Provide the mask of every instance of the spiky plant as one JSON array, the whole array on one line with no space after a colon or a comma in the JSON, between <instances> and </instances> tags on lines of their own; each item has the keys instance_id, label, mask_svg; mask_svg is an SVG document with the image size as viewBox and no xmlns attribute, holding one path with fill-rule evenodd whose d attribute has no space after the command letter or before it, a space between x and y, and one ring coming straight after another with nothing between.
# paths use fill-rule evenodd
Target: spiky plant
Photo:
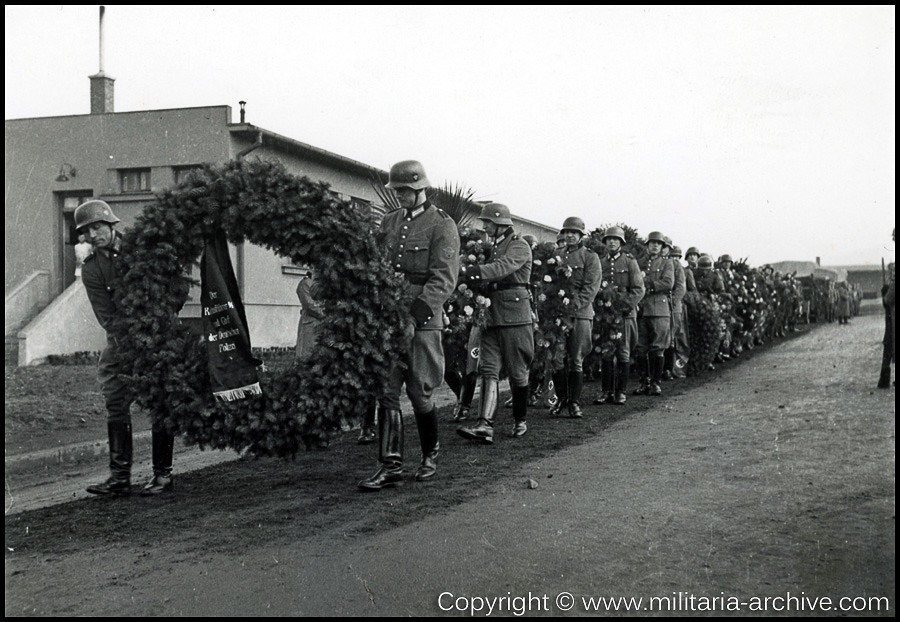
<instances>
[{"instance_id":1,"label":"spiky plant","mask_svg":"<svg viewBox=\"0 0 900 622\"><path fill-rule=\"evenodd\" d=\"M445 212L456 222L457 226L461 228L472 225L473 221L480 215L481 207L474 199L475 194L473 190L457 183L445 183L443 187L429 189L427 194L430 201Z\"/></svg>"}]
</instances>

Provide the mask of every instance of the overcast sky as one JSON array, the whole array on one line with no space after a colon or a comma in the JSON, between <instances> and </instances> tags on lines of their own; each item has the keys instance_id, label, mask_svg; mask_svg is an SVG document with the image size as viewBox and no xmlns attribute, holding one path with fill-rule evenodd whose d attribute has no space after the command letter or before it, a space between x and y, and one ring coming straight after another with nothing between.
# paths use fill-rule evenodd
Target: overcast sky
<instances>
[{"instance_id":1,"label":"overcast sky","mask_svg":"<svg viewBox=\"0 0 900 622\"><path fill-rule=\"evenodd\" d=\"M757 266L770 261L822 259L824 265L878 263L892 260L895 195L895 7L844 7L257 7L163 7L106 5L104 70L115 79L116 112L230 104L238 121L238 100L246 100L249 123L386 170L399 159L421 159L433 184L455 181L475 191L477 198L505 203L519 216L557 227L570 215L581 216L591 228L623 221L645 235L659 229L684 249L693 245L716 256L726 252ZM98 71L98 6L5 6L5 119L89 113L89 76Z\"/></svg>"}]
</instances>

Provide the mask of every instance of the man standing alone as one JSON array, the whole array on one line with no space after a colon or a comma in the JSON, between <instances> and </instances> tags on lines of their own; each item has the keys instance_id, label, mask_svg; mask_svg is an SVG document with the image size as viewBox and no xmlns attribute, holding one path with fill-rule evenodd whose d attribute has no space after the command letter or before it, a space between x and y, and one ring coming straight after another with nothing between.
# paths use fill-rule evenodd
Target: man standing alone
<instances>
[{"instance_id":1,"label":"man standing alone","mask_svg":"<svg viewBox=\"0 0 900 622\"><path fill-rule=\"evenodd\" d=\"M96 318L107 334L107 345L100 357L98 373L108 412L108 431L110 462L110 476L105 482L87 487L87 492L98 495L130 495L133 444L130 408L133 398L130 388L121 375L131 374L128 361L122 360L114 321L119 313L113 296L117 282L122 239L114 225L121 221L115 216L107 203L97 200L91 200L79 206L74 215L77 231L84 234L96 251L86 258L82 268L82 280ZM145 496L155 495L172 490L173 435L162 426L154 423L152 430L152 455L154 475L140 493Z\"/></svg>"}]
</instances>

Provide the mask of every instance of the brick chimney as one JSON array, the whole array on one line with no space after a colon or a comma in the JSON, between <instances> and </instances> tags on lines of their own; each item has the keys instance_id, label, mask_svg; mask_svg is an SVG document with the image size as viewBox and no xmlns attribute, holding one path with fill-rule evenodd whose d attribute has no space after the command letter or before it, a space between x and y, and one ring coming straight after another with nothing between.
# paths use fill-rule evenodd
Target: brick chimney
<instances>
[{"instance_id":1,"label":"brick chimney","mask_svg":"<svg viewBox=\"0 0 900 622\"><path fill-rule=\"evenodd\" d=\"M90 96L91 114L97 114L110 113L114 112L114 78L106 75L103 70L104 52L104 35L103 22L105 7L100 5L99 12L99 70L97 74L88 77L91 81Z\"/></svg>"},{"instance_id":2,"label":"brick chimney","mask_svg":"<svg viewBox=\"0 0 900 622\"><path fill-rule=\"evenodd\" d=\"M114 79L101 72L90 77L91 85L90 90L91 114L95 114L110 113L114 112Z\"/></svg>"}]
</instances>

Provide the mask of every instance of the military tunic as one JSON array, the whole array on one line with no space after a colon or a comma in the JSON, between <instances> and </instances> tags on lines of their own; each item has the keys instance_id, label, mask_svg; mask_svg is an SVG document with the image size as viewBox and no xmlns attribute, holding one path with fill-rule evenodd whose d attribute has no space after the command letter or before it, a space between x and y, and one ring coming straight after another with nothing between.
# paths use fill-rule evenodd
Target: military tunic
<instances>
[{"instance_id":1,"label":"military tunic","mask_svg":"<svg viewBox=\"0 0 900 622\"><path fill-rule=\"evenodd\" d=\"M686 267L682 266L685 278L685 288L686 292L697 292L697 287L694 276L693 270L690 266Z\"/></svg>"},{"instance_id":2,"label":"military tunic","mask_svg":"<svg viewBox=\"0 0 900 622\"><path fill-rule=\"evenodd\" d=\"M313 276L309 275L300 280L297 287L297 295L302 308L299 323L295 355L298 360L308 357L311 353L317 338L319 322L322 317L321 306L314 298L312 291L316 284Z\"/></svg>"},{"instance_id":3,"label":"military tunic","mask_svg":"<svg viewBox=\"0 0 900 622\"><path fill-rule=\"evenodd\" d=\"M419 414L431 412L434 407L432 395L443 379L444 361L441 340L443 305L455 289L458 274L460 241L456 225L446 213L427 202L412 209L399 209L385 215L381 228L387 250L387 256L394 270L403 274L409 283L414 298L410 308L411 341L404 365L399 361L394 363L387 385L378 402L384 409L400 410L400 392L404 384L415 412Z\"/></svg>"},{"instance_id":4,"label":"military tunic","mask_svg":"<svg viewBox=\"0 0 900 622\"><path fill-rule=\"evenodd\" d=\"M511 227L495 240L490 261L480 267L478 281L486 284L490 305L487 312L486 326L481 337L481 354L478 375L498 381L501 369L504 365L509 375L511 387L527 387L529 383L529 369L534 355L533 322L529 284L532 267L532 253L529 244L516 235Z\"/></svg>"},{"instance_id":5,"label":"military tunic","mask_svg":"<svg viewBox=\"0 0 900 622\"><path fill-rule=\"evenodd\" d=\"M675 272L675 283L672 294L673 305L672 320L672 336L676 359L676 363L680 362L682 366L688 361L690 350L687 328L688 324L687 308L682 302L687 291L688 275L690 271L686 270L677 258L672 258L672 262ZM691 283L693 286L693 279L691 274Z\"/></svg>"},{"instance_id":6,"label":"military tunic","mask_svg":"<svg viewBox=\"0 0 900 622\"><path fill-rule=\"evenodd\" d=\"M607 360L616 359L623 364L629 362L631 351L635 348L637 340L637 307L643 298L645 291L643 277L638 263L632 255L620 251L615 255L602 257L600 261L601 269L601 287L603 282L614 282L619 296L629 304L630 311L624 315L623 330L623 338L614 351L609 352Z\"/></svg>"},{"instance_id":7,"label":"military tunic","mask_svg":"<svg viewBox=\"0 0 900 622\"><path fill-rule=\"evenodd\" d=\"M634 354L638 357L648 354L661 356L670 343L671 337L671 325L670 316L671 296L674 285L674 269L673 262L665 257L657 256L651 258L650 263L644 275L644 281L646 292L641 304L638 334L638 343Z\"/></svg>"},{"instance_id":8,"label":"military tunic","mask_svg":"<svg viewBox=\"0 0 900 622\"><path fill-rule=\"evenodd\" d=\"M709 296L724 293L725 289L724 283L720 275L714 270L710 269L698 268L694 273L697 290L700 294L705 294Z\"/></svg>"},{"instance_id":9,"label":"military tunic","mask_svg":"<svg viewBox=\"0 0 900 622\"><path fill-rule=\"evenodd\" d=\"M131 423L130 408L133 397L129 386L120 375L130 373L128 366L121 359L118 349L118 343L115 332L114 321L119 313L113 298L118 274L118 265L122 244L121 234L113 230L113 239L109 248L98 248L86 258L82 268L82 281L94 313L101 327L106 331L107 345L101 354L98 365L98 375L108 411L108 422L125 424L130 428Z\"/></svg>"},{"instance_id":10,"label":"military tunic","mask_svg":"<svg viewBox=\"0 0 900 622\"><path fill-rule=\"evenodd\" d=\"M563 265L568 266L573 271L567 282L566 295L570 301L563 317L573 326L567 338L566 355L569 372L582 372L582 362L592 348L592 321L594 316L593 301L600 289L602 281L599 256L580 242L573 248L566 246L558 251ZM556 372L565 367L565 361L555 361Z\"/></svg>"}]
</instances>

